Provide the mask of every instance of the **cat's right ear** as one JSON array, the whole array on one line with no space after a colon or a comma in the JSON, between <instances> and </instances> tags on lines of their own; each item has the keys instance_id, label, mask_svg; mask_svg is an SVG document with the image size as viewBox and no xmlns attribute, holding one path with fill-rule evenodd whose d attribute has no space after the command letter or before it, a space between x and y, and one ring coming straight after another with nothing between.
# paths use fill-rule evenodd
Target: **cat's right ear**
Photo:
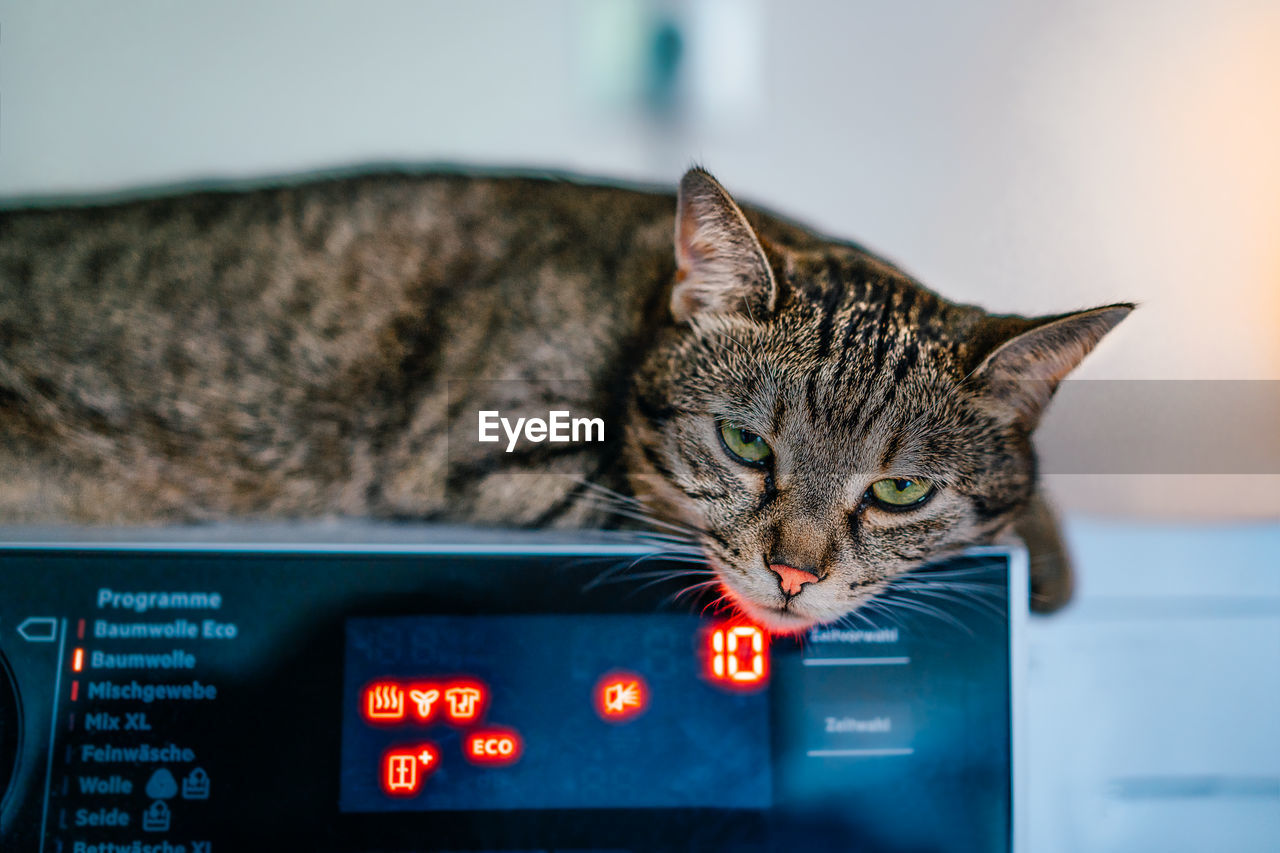
<instances>
[{"instance_id":1,"label":"cat's right ear","mask_svg":"<svg viewBox=\"0 0 1280 853\"><path fill-rule=\"evenodd\" d=\"M1006 338L970 374L974 382L985 385L987 396L1010 408L1018 420L1029 428L1034 428L1058 385L1084 358L1110 330L1131 313L1135 306L1131 303L1119 303L1070 314L1035 318L993 316L988 318L984 332L989 341L993 336Z\"/></svg>"},{"instance_id":2,"label":"cat's right ear","mask_svg":"<svg viewBox=\"0 0 1280 853\"><path fill-rule=\"evenodd\" d=\"M696 315L738 313L754 318L762 317L772 312L777 296L777 285L763 246L742 211L720 184L708 172L695 167L684 175L679 188L675 233L677 273L671 300L671 311L677 322L686 322Z\"/></svg>"}]
</instances>

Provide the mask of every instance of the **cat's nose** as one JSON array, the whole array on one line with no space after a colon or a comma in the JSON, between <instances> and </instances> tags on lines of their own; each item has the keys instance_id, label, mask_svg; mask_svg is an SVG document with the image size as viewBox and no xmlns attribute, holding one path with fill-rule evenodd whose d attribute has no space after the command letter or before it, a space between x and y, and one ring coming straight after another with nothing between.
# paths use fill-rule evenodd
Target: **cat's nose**
<instances>
[{"instance_id":1,"label":"cat's nose","mask_svg":"<svg viewBox=\"0 0 1280 853\"><path fill-rule=\"evenodd\" d=\"M781 563L769 564L769 569L778 576L781 590L788 596L793 596L799 593L803 585L819 581L818 575Z\"/></svg>"}]
</instances>

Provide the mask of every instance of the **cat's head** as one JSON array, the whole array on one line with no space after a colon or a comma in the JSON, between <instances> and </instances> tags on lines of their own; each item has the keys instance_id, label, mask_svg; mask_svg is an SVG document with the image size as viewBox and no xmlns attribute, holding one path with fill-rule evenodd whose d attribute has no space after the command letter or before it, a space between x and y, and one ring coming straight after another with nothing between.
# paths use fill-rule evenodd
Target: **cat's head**
<instances>
[{"instance_id":1,"label":"cat's head","mask_svg":"<svg viewBox=\"0 0 1280 853\"><path fill-rule=\"evenodd\" d=\"M626 453L632 487L655 511L698 530L700 543L728 593L749 616L776 630L799 630L841 617L881 591L889 580L930 558L990 539L1013 522L1027 505L1035 483L1035 458L1029 437L1058 383L1133 306L1124 304L1040 319L1001 316L945 301L891 266L850 245L771 238L769 227L758 230L709 173L694 169L681 182L675 228L678 271L669 300L673 322L638 369L627 428Z\"/></svg>"}]
</instances>

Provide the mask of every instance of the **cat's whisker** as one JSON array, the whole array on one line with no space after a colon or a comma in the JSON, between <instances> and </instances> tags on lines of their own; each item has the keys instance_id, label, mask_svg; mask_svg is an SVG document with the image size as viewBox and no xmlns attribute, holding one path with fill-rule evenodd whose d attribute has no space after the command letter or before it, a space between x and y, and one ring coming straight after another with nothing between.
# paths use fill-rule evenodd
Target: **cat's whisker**
<instances>
[{"instance_id":1,"label":"cat's whisker","mask_svg":"<svg viewBox=\"0 0 1280 853\"><path fill-rule=\"evenodd\" d=\"M602 502L611 506L627 506L639 508L643 508L642 502L636 497L622 493L600 484L576 475L571 475L567 478L583 491L580 499Z\"/></svg>"},{"instance_id":2,"label":"cat's whisker","mask_svg":"<svg viewBox=\"0 0 1280 853\"><path fill-rule=\"evenodd\" d=\"M634 496L617 491L601 484L576 475L570 475L569 480L593 493L624 503L640 504L640 500Z\"/></svg>"},{"instance_id":3,"label":"cat's whisker","mask_svg":"<svg viewBox=\"0 0 1280 853\"><path fill-rule=\"evenodd\" d=\"M611 565L582 587L584 592L591 590L607 582L608 579L617 575L624 574L628 571L638 562L644 559L643 557L626 564L620 563Z\"/></svg>"},{"instance_id":4,"label":"cat's whisker","mask_svg":"<svg viewBox=\"0 0 1280 853\"><path fill-rule=\"evenodd\" d=\"M952 603L959 606L999 617L1004 615L1005 609L998 599L980 597L970 592L941 589L915 589L907 591L913 595Z\"/></svg>"},{"instance_id":5,"label":"cat's whisker","mask_svg":"<svg viewBox=\"0 0 1280 853\"><path fill-rule=\"evenodd\" d=\"M854 612L864 616L871 627L878 628L883 626L870 621L870 616L863 615L863 611L869 611L886 620L892 625L896 627L903 628L907 627L895 615L886 608L882 607L876 599L871 599L861 604Z\"/></svg>"},{"instance_id":6,"label":"cat's whisker","mask_svg":"<svg viewBox=\"0 0 1280 853\"><path fill-rule=\"evenodd\" d=\"M871 617L864 609L871 609L865 604L848 613L835 623L838 626L846 626L852 629L857 629L861 626L865 626L869 630L877 630L884 626L873 621ZM896 625L896 620L889 620Z\"/></svg>"},{"instance_id":7,"label":"cat's whisker","mask_svg":"<svg viewBox=\"0 0 1280 853\"><path fill-rule=\"evenodd\" d=\"M669 519L660 519L653 514L641 498L621 493L600 484L577 477L570 477L571 480L587 490L583 497L598 502L597 504L605 508L626 509L641 515L648 521L661 524L667 527L696 532L691 526Z\"/></svg>"},{"instance_id":8,"label":"cat's whisker","mask_svg":"<svg viewBox=\"0 0 1280 853\"><path fill-rule=\"evenodd\" d=\"M676 532L668 535L677 535L685 538L689 541L696 541L706 533L702 528L681 520L656 515L642 499L633 498L629 501L614 505L621 509L626 509L637 514L649 523Z\"/></svg>"},{"instance_id":9,"label":"cat's whisker","mask_svg":"<svg viewBox=\"0 0 1280 853\"><path fill-rule=\"evenodd\" d=\"M656 551L652 553L642 555L627 563L621 563L611 566L583 587L584 592L611 581L608 579L620 576L624 579L638 566L648 561L659 560L681 563L691 563L705 566L705 561L689 554ZM687 570L691 572L698 570Z\"/></svg>"},{"instance_id":10,"label":"cat's whisker","mask_svg":"<svg viewBox=\"0 0 1280 853\"><path fill-rule=\"evenodd\" d=\"M694 544L694 540L679 528L675 526L639 512L619 507L613 507L608 510L617 516L646 524L658 526L674 532L666 534L690 544ZM657 532L653 532L653 535L662 535Z\"/></svg>"},{"instance_id":11,"label":"cat's whisker","mask_svg":"<svg viewBox=\"0 0 1280 853\"><path fill-rule=\"evenodd\" d=\"M922 581L891 582L890 587L897 589L933 589L940 588L984 593L999 597L1004 595L1005 587L994 584L971 582L962 582L942 580L936 581L920 580Z\"/></svg>"},{"instance_id":12,"label":"cat's whisker","mask_svg":"<svg viewBox=\"0 0 1280 853\"><path fill-rule=\"evenodd\" d=\"M725 591L724 593L704 606L700 612L700 615L705 616L708 609L715 608L711 611L713 616L718 615L722 608L720 605L724 602L728 601L730 607L737 607L733 604L731 593Z\"/></svg>"},{"instance_id":13,"label":"cat's whisker","mask_svg":"<svg viewBox=\"0 0 1280 853\"><path fill-rule=\"evenodd\" d=\"M583 588L589 589L597 585L607 578L628 572L638 565L646 561L661 556L661 551L640 555L633 560L625 563L619 562L612 564Z\"/></svg>"},{"instance_id":14,"label":"cat's whisker","mask_svg":"<svg viewBox=\"0 0 1280 853\"><path fill-rule=\"evenodd\" d=\"M674 571L648 572L621 574L602 580L594 584L592 588L613 584L636 582L644 580L655 579L659 581L668 580L684 577L693 577L714 574L711 570L676 570Z\"/></svg>"},{"instance_id":15,"label":"cat's whisker","mask_svg":"<svg viewBox=\"0 0 1280 853\"><path fill-rule=\"evenodd\" d=\"M898 577L905 578L936 578L969 577L990 574L990 569L986 567L980 567L949 569L934 569L926 567L922 567L909 570Z\"/></svg>"},{"instance_id":16,"label":"cat's whisker","mask_svg":"<svg viewBox=\"0 0 1280 853\"><path fill-rule=\"evenodd\" d=\"M948 624L964 632L969 636L973 636L972 630L952 615L934 606L915 600L886 594L881 596L878 600L883 605L917 612L937 619Z\"/></svg>"},{"instance_id":17,"label":"cat's whisker","mask_svg":"<svg viewBox=\"0 0 1280 853\"><path fill-rule=\"evenodd\" d=\"M616 557L607 555L601 555L597 556L584 556L569 560L560 565L562 569L573 569L602 564L606 566L601 574L606 574L618 571L619 569Z\"/></svg>"},{"instance_id":18,"label":"cat's whisker","mask_svg":"<svg viewBox=\"0 0 1280 853\"><path fill-rule=\"evenodd\" d=\"M673 562L699 564L708 566L710 565L705 553L701 549L693 550L674 550L668 549L663 552L665 557Z\"/></svg>"},{"instance_id":19,"label":"cat's whisker","mask_svg":"<svg viewBox=\"0 0 1280 853\"><path fill-rule=\"evenodd\" d=\"M708 580L686 586L664 599L663 605L678 603L682 597L688 594L693 594L711 587L713 587L720 583L719 578L713 578Z\"/></svg>"},{"instance_id":20,"label":"cat's whisker","mask_svg":"<svg viewBox=\"0 0 1280 853\"><path fill-rule=\"evenodd\" d=\"M686 537L657 531L641 530L629 530L624 532L624 538L628 538L646 542L657 542L692 549L698 547L697 543Z\"/></svg>"},{"instance_id":21,"label":"cat's whisker","mask_svg":"<svg viewBox=\"0 0 1280 853\"><path fill-rule=\"evenodd\" d=\"M968 607L985 615L991 615L997 618L1003 616L1004 610L989 600L978 598L970 598L960 593L941 588L930 588L916 587L909 590L915 594L939 599L956 603L958 605Z\"/></svg>"},{"instance_id":22,"label":"cat's whisker","mask_svg":"<svg viewBox=\"0 0 1280 853\"><path fill-rule=\"evenodd\" d=\"M882 626L880 626L873 622L870 616L862 611L862 608L858 608L849 614L850 617L862 620L870 630L875 630Z\"/></svg>"},{"instance_id":23,"label":"cat's whisker","mask_svg":"<svg viewBox=\"0 0 1280 853\"><path fill-rule=\"evenodd\" d=\"M641 506L629 503L619 503L610 497L591 495L584 495L584 500L592 502L600 501L596 504L600 509L605 509L616 515L656 527L668 531L667 535L683 538L687 541L693 542L692 537L698 535L699 531L687 525L659 518L651 514Z\"/></svg>"},{"instance_id":24,"label":"cat's whisker","mask_svg":"<svg viewBox=\"0 0 1280 853\"><path fill-rule=\"evenodd\" d=\"M903 630L910 631L911 627L905 620L907 615L906 611L899 612L879 602L868 602L863 606L869 608L881 618L886 619L892 625Z\"/></svg>"},{"instance_id":25,"label":"cat's whisker","mask_svg":"<svg viewBox=\"0 0 1280 853\"><path fill-rule=\"evenodd\" d=\"M678 577L684 576L689 573L696 576L702 574L690 572L673 576L667 576L659 577L648 581L633 589L628 594L628 598L646 589L661 583L668 582ZM712 581L713 582L718 582L718 578Z\"/></svg>"},{"instance_id":26,"label":"cat's whisker","mask_svg":"<svg viewBox=\"0 0 1280 853\"><path fill-rule=\"evenodd\" d=\"M895 589L913 590L926 589L945 589L977 595L983 594L997 598L1003 598L1006 594L1007 586L991 582L953 580L945 578L937 579L909 575L891 580L886 588Z\"/></svg>"}]
</instances>

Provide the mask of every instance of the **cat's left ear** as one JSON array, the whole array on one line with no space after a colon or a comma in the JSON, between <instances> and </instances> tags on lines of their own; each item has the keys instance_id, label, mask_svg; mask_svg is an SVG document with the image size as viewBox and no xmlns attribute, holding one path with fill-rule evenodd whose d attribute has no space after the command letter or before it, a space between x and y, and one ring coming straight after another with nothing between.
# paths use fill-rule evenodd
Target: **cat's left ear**
<instances>
[{"instance_id":1,"label":"cat's left ear","mask_svg":"<svg viewBox=\"0 0 1280 853\"><path fill-rule=\"evenodd\" d=\"M720 184L706 171L696 167L685 174L679 188L675 233L677 276L671 299L671 311L677 322L685 322L697 314L742 313L755 319L772 313L777 297L777 287L771 267L760 240L741 210Z\"/></svg>"},{"instance_id":2,"label":"cat's left ear","mask_svg":"<svg viewBox=\"0 0 1280 853\"><path fill-rule=\"evenodd\" d=\"M1120 303L1070 314L1032 319L991 317L986 329L1002 337L1012 334L985 357L971 375L972 380L984 386L987 395L1012 409L1017 420L1028 428L1034 428L1058 385L1085 357L1103 337L1135 308L1133 303Z\"/></svg>"}]
</instances>

